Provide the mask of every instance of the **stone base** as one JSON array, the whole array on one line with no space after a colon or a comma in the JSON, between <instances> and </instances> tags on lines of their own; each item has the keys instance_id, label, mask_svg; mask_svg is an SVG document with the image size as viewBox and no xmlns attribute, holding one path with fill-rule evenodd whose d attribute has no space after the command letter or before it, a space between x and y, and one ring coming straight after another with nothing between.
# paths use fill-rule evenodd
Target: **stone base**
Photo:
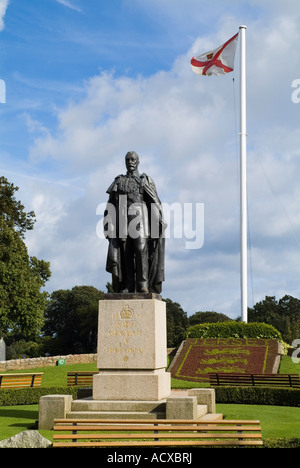
<instances>
[{"instance_id":1,"label":"stone base","mask_svg":"<svg viewBox=\"0 0 300 468\"><path fill-rule=\"evenodd\" d=\"M71 412L68 414L68 418L77 419L154 419L164 419L166 412L166 400L154 401L124 401L94 400L91 398L87 398L82 400L75 400L72 404Z\"/></svg>"},{"instance_id":2,"label":"stone base","mask_svg":"<svg viewBox=\"0 0 300 468\"><path fill-rule=\"evenodd\" d=\"M150 401L158 401L166 398L170 395L171 381L170 374L163 369L158 369L151 371L135 371L131 370L121 371L101 371L100 373L93 376L93 400L106 400L139 401L143 400Z\"/></svg>"},{"instance_id":3,"label":"stone base","mask_svg":"<svg viewBox=\"0 0 300 468\"><path fill-rule=\"evenodd\" d=\"M53 422L55 418L79 419L131 419L135 420L148 419L191 419L207 421L222 420L223 416L214 412L215 408L215 389L207 389L199 388L184 391L182 390L173 390L168 398L157 401L136 400L132 401L126 400L122 401L114 400L93 400L92 396L72 401L71 395L48 395L41 397L39 412L39 429L46 429L51 430L53 427Z\"/></svg>"},{"instance_id":4,"label":"stone base","mask_svg":"<svg viewBox=\"0 0 300 468\"><path fill-rule=\"evenodd\" d=\"M99 301L97 364L100 373L93 376L93 400L148 401L159 401L169 397L171 390L171 374L164 371L167 365L166 316L166 303L153 294L119 294L106 295L106 299Z\"/></svg>"},{"instance_id":5,"label":"stone base","mask_svg":"<svg viewBox=\"0 0 300 468\"><path fill-rule=\"evenodd\" d=\"M73 399L71 395L45 395L40 398L39 405L39 429L43 429L50 430L53 428L53 423L54 419L61 418L66 418L69 411L71 411L71 407Z\"/></svg>"}]
</instances>

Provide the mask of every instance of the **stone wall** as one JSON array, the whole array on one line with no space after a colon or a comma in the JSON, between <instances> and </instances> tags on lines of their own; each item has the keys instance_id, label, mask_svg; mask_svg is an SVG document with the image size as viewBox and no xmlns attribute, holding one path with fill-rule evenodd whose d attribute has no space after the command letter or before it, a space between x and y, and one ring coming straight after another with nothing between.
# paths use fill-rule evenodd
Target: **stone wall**
<instances>
[{"instance_id":1,"label":"stone wall","mask_svg":"<svg viewBox=\"0 0 300 468\"><path fill-rule=\"evenodd\" d=\"M32 358L20 359L16 359L5 361L0 361L0 372L22 370L26 371L27 369L45 367L52 366L56 366L59 359L64 359L66 364L71 364L92 363L97 361L97 354L76 354L78 355L55 356Z\"/></svg>"},{"instance_id":2,"label":"stone wall","mask_svg":"<svg viewBox=\"0 0 300 468\"><path fill-rule=\"evenodd\" d=\"M16 359L4 361L0 361L0 372L10 371L23 370L34 368L46 367L51 366L56 366L59 359L64 359L67 364L71 364L90 363L97 362L97 354L75 354L75 355L40 357L36 358ZM176 348L168 348L167 351L168 354L172 354Z\"/></svg>"}]
</instances>

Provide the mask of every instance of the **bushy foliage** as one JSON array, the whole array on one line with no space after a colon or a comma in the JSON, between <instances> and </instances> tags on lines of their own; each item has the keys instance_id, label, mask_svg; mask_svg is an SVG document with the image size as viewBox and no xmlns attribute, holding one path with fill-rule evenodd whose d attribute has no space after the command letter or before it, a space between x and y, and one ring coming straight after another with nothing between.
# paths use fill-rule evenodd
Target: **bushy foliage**
<instances>
[{"instance_id":1,"label":"bushy foliage","mask_svg":"<svg viewBox=\"0 0 300 468\"><path fill-rule=\"evenodd\" d=\"M262 322L273 325L276 329L280 331L284 341L289 344L292 344L293 340L298 339L300 335L300 300L289 295L285 295L281 299L277 300L274 296L266 296L265 299L257 303L251 308L248 309L248 322Z\"/></svg>"},{"instance_id":2,"label":"bushy foliage","mask_svg":"<svg viewBox=\"0 0 300 468\"><path fill-rule=\"evenodd\" d=\"M78 391L79 391L78 387L38 387L34 388L30 388L8 389L1 389L0 394L0 406L6 406L29 405L38 404L40 400L41 396L47 395L60 394L64 395L67 394L71 394L73 397L73 399L77 399Z\"/></svg>"},{"instance_id":3,"label":"bushy foliage","mask_svg":"<svg viewBox=\"0 0 300 468\"><path fill-rule=\"evenodd\" d=\"M98 312L98 301L104 299L104 293L92 286L76 286L69 290L57 290L52 293L45 312L45 319L43 343L44 343L44 350L51 355L62 354L74 354L91 353L96 352L97 346Z\"/></svg>"},{"instance_id":4,"label":"bushy foliage","mask_svg":"<svg viewBox=\"0 0 300 468\"><path fill-rule=\"evenodd\" d=\"M37 357L41 356L41 349L39 344L31 341L27 342L24 340L19 340L21 341L16 341L7 346L6 355L6 359L9 360L14 359L18 359L24 357L28 358L29 357Z\"/></svg>"},{"instance_id":5,"label":"bushy foliage","mask_svg":"<svg viewBox=\"0 0 300 468\"><path fill-rule=\"evenodd\" d=\"M171 348L177 346L184 340L186 336L186 332L188 325L188 320L186 312L182 308L178 303L173 301L169 299L165 299L166 305L167 332L167 347Z\"/></svg>"},{"instance_id":6,"label":"bushy foliage","mask_svg":"<svg viewBox=\"0 0 300 468\"><path fill-rule=\"evenodd\" d=\"M34 228L35 216L33 212L25 213L23 204L15 199L14 194L19 188L8 182L4 177L0 177L0 336L5 339L7 344L20 340L32 341L38 339L44 321L43 316L46 307L47 293L41 290L51 275L49 262L29 256L24 240L25 232Z\"/></svg>"},{"instance_id":7,"label":"bushy foliage","mask_svg":"<svg viewBox=\"0 0 300 468\"><path fill-rule=\"evenodd\" d=\"M199 311L188 317L189 325L190 326L192 326L201 323L210 323L221 322L230 321L231 319L227 316L225 314L212 311Z\"/></svg>"},{"instance_id":8,"label":"bushy foliage","mask_svg":"<svg viewBox=\"0 0 300 468\"><path fill-rule=\"evenodd\" d=\"M262 387L224 386L221 387L215 386L216 403L237 404L268 405L298 407L299 405L300 393L300 389L296 388L272 387Z\"/></svg>"},{"instance_id":9,"label":"bushy foliage","mask_svg":"<svg viewBox=\"0 0 300 468\"><path fill-rule=\"evenodd\" d=\"M187 334L187 338L250 338L273 339L280 341L282 341L281 334L271 325L260 323L249 323L230 321L226 321L228 322L199 324L193 326L188 329Z\"/></svg>"}]
</instances>

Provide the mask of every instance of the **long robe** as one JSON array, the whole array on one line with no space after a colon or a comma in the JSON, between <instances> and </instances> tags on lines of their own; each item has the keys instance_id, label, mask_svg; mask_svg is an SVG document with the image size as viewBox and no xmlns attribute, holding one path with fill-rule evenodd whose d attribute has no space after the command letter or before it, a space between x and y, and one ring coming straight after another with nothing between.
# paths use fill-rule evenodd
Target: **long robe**
<instances>
[{"instance_id":1,"label":"long robe","mask_svg":"<svg viewBox=\"0 0 300 468\"><path fill-rule=\"evenodd\" d=\"M149 232L148 239L148 262L149 267L148 280L148 284L149 292L161 294L162 284L165 278L164 268L165 246L164 232L166 227L163 217L162 206L157 193L155 185L152 179L145 174L136 174L136 179L139 184L139 191L142 195L143 203L147 206ZM106 232L114 233L114 236L107 235L109 242L106 270L112 274L112 284L114 292L119 292L124 289L125 269L124 264L125 260L123 255L122 240L119 235L119 228L118 224L119 214L119 195L124 194L124 187L126 184L126 176L121 175L117 177L107 190L109 197L108 203L111 203L115 208L116 217L106 220L106 224L104 228Z\"/></svg>"}]
</instances>

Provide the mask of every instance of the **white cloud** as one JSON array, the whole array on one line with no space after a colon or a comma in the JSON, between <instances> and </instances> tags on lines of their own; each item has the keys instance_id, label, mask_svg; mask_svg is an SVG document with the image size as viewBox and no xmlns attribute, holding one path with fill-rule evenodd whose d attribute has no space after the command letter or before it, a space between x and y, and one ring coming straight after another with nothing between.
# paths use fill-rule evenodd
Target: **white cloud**
<instances>
[{"instance_id":1,"label":"white cloud","mask_svg":"<svg viewBox=\"0 0 300 468\"><path fill-rule=\"evenodd\" d=\"M8 5L9 5L9 0L0 0L0 30L1 32L4 28L4 19Z\"/></svg>"},{"instance_id":2,"label":"white cloud","mask_svg":"<svg viewBox=\"0 0 300 468\"><path fill-rule=\"evenodd\" d=\"M117 76L106 71L85 82L85 97L57 111L57 128L53 130L29 118L30 129L37 134L30 151L31 160L37 165L49 161L64 169L64 176L76 181L64 190L55 185L31 186L29 192L36 207L38 220L36 228L29 236L30 248L51 262L53 277L50 284L55 288L90 282L102 289L110 278L105 272L106 242L96 237L97 205L106 200L106 189L116 175L124 171L124 155L132 148L141 155L141 170L154 177L161 199L165 202L203 202L205 206L205 240L203 248L197 251L185 251L183 238L167 241L167 272L163 295L179 302L190 313L199 310L217 310L233 317L239 314L239 225L238 138L234 122L238 119L238 107L234 108L234 93L238 99L238 54L236 60L235 86L230 75L223 77L198 77L190 70L189 61L195 50L204 47L218 46L225 37L225 22L234 24L234 18L225 20L216 44L213 34L197 40L186 54L179 56L169 70L146 77ZM248 198L251 235L251 250L254 296L256 301L276 291L300 295L298 258L293 230L299 234L300 222L298 178L299 170L299 134L298 123L300 107L291 102L291 84L299 69L297 18L287 12L268 21L253 20L247 28L248 120ZM251 273L249 279L249 295L251 300Z\"/></svg>"},{"instance_id":3,"label":"white cloud","mask_svg":"<svg viewBox=\"0 0 300 468\"><path fill-rule=\"evenodd\" d=\"M76 6L68 0L55 0L59 3L69 8L78 12L79 12L83 11L78 7Z\"/></svg>"}]
</instances>

